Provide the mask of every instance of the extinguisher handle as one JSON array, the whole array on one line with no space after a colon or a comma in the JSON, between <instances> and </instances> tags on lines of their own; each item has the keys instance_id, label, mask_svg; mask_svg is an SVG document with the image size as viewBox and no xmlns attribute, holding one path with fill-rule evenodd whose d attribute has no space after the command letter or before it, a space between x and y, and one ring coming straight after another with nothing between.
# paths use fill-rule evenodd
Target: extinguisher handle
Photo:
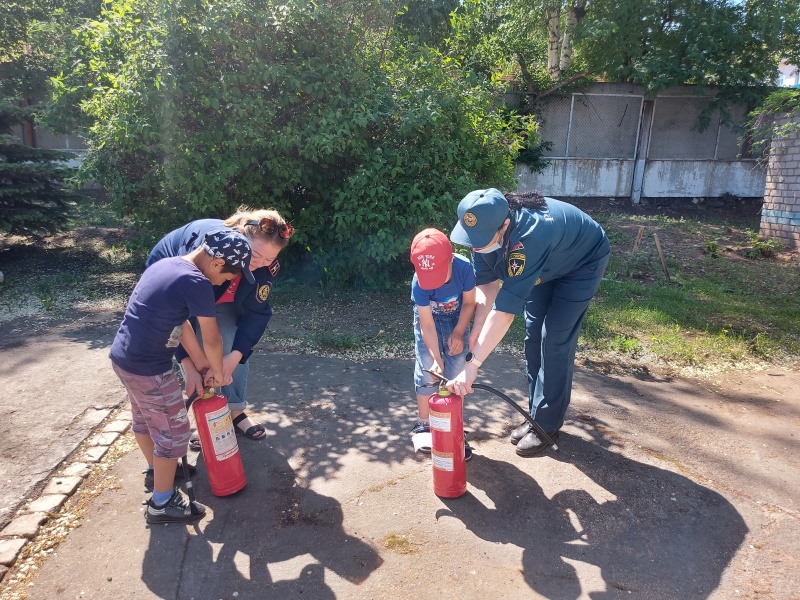
<instances>
[{"instance_id":1,"label":"extinguisher handle","mask_svg":"<svg viewBox=\"0 0 800 600\"><path fill-rule=\"evenodd\" d=\"M422 369L426 372L434 376L438 381L440 385L440 387L442 387L448 382L447 378L438 373L431 370L426 369Z\"/></svg>"}]
</instances>

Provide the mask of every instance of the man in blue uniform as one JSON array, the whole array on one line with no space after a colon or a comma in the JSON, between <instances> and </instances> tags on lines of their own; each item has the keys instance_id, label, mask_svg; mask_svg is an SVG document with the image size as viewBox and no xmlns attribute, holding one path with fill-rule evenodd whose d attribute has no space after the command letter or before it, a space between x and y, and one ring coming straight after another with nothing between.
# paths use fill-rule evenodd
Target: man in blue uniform
<instances>
[{"instance_id":1,"label":"man in blue uniform","mask_svg":"<svg viewBox=\"0 0 800 600\"><path fill-rule=\"evenodd\" d=\"M473 248L477 287L477 307L470 342L471 356L462 372L448 384L448 389L461 395L470 393L479 368L508 331L515 315L525 313L526 325L525 350L529 385L529 405L531 417L556 441L570 401L578 334L589 304L598 289L609 259L610 245L602 228L586 214L569 204L533 193L504 195L495 188L470 192L458 205L458 221L450 236L454 243ZM548 446L526 421L512 432L511 439L519 456L534 456Z\"/></svg>"}]
</instances>

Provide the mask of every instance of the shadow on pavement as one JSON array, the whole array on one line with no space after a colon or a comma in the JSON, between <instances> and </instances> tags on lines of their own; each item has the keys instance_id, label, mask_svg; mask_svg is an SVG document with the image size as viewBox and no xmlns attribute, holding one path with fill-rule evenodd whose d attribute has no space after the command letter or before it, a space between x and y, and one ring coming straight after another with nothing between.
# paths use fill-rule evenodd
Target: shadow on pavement
<instances>
[{"instance_id":1,"label":"shadow on pavement","mask_svg":"<svg viewBox=\"0 0 800 600\"><path fill-rule=\"evenodd\" d=\"M149 544L143 558L142 580L153 593L162 598L226 598L236 592L243 598L289 598L313 592L314 599L334 598L334 592L325 584L325 572L332 572L357 586L382 564L382 559L372 547L344 531L342 507L337 500L317 493L298 484L293 470L281 454L264 444L255 452L242 452L248 483L241 492L223 499L212 496L202 459L198 459L199 477L195 478L197 498L213 511L213 517L201 523L193 535L187 536L186 528L165 526L149 528ZM185 553L178 551L185 544Z\"/></svg>"},{"instance_id":2,"label":"shadow on pavement","mask_svg":"<svg viewBox=\"0 0 800 600\"><path fill-rule=\"evenodd\" d=\"M550 498L536 480L511 463L478 456L469 464L469 484L477 492L443 502L449 507L439 511L437 518L458 518L471 532L485 540L524 548L521 569L530 588L551 600L575 600L594 587L589 596L594 600L623 597L630 593L648 600L707 597L718 587L723 572L749 532L743 519L724 497L678 474L633 461L614 452L596 432L584 432L594 439L562 435L560 453L550 453L565 471L565 479L573 479L578 489L568 489L571 480ZM600 573L594 582L587 580L585 567L580 581L574 563L590 564ZM480 500L484 493L490 502Z\"/></svg>"}]
</instances>

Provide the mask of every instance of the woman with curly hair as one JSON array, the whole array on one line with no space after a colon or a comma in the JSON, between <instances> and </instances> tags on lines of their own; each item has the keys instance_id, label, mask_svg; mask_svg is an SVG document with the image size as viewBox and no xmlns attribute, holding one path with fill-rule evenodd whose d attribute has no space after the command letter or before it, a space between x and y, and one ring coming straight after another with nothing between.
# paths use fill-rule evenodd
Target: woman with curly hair
<instances>
[{"instance_id":1,"label":"woman with curly hair","mask_svg":"<svg viewBox=\"0 0 800 600\"><path fill-rule=\"evenodd\" d=\"M243 206L227 219L204 219L193 221L165 235L151 251L145 264L146 268L162 258L185 255L201 244L207 232L224 227L239 231L248 239L252 249L250 266L255 282L250 284L244 277L214 287L216 302L216 316L223 339L223 368L226 382L232 376L232 383L222 387L222 392L227 398L236 432L254 440L262 440L267 436L264 426L254 422L245 414L247 382L249 367L248 360L256 343L260 340L272 315L272 310L268 299L275 279L280 269L278 255L292 237L294 230L275 209L253 209ZM183 369L186 395L203 391L202 374L209 365L196 365L183 349L179 347L176 357Z\"/></svg>"}]
</instances>

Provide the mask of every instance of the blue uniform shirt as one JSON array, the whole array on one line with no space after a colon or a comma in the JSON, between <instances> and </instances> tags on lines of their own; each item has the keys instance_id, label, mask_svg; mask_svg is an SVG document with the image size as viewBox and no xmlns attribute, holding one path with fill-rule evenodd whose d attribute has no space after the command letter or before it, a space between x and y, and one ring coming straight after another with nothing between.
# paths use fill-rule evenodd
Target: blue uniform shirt
<instances>
[{"instance_id":1,"label":"blue uniform shirt","mask_svg":"<svg viewBox=\"0 0 800 600\"><path fill-rule=\"evenodd\" d=\"M540 209L520 208L511 212L509 229L505 233L503 248L489 254L474 253L477 286L499 280L503 282L494 304L496 310L513 314L522 314L526 303L535 285L562 277L579 267L602 257L610 252L610 246L602 228L585 213L570 204L550 198L545 198L546 208Z\"/></svg>"},{"instance_id":2,"label":"blue uniform shirt","mask_svg":"<svg viewBox=\"0 0 800 600\"><path fill-rule=\"evenodd\" d=\"M217 304L230 301L235 302L237 318L237 327L232 349L242 353L242 364L250 357L253 348L265 331L272 314L271 305L267 300L280 267L277 259L270 265L254 270L255 284L250 284L243 278L239 278L233 282L226 282L220 286L213 286ZM223 220L213 219L204 219L194 221L167 234L155 245L145 263L146 268L163 258L186 255L199 246L208 232L225 226ZM175 355L178 361L187 356L181 346Z\"/></svg>"},{"instance_id":3,"label":"blue uniform shirt","mask_svg":"<svg viewBox=\"0 0 800 600\"><path fill-rule=\"evenodd\" d=\"M451 280L435 290L424 290L419 286L416 273L412 281L412 292L411 296L415 306L431 306L434 318L448 317L459 320L463 292L472 290L475 286L475 276L472 266L468 260L462 256L455 254L453 262Z\"/></svg>"}]
</instances>

